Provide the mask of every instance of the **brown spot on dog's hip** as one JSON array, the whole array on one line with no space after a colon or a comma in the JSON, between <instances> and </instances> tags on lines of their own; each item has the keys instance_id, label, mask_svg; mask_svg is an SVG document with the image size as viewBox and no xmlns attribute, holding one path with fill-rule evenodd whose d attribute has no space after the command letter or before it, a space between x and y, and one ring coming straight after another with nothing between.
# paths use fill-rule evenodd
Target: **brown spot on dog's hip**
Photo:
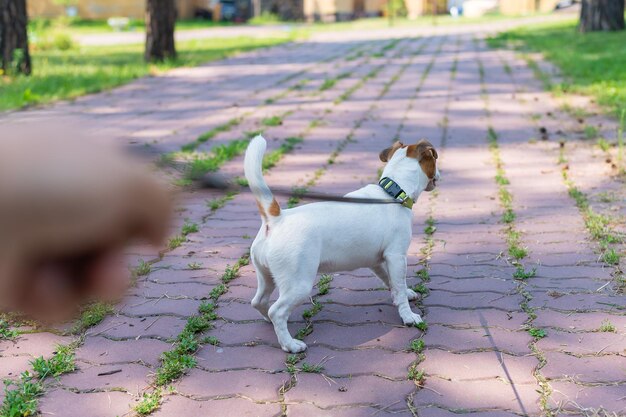
<instances>
[{"instance_id":1,"label":"brown spot on dog's hip","mask_svg":"<svg viewBox=\"0 0 626 417\"><path fill-rule=\"evenodd\" d=\"M275 198L272 201L272 202L269 209L269 214L276 217L277 216L279 216L281 211L278 203Z\"/></svg>"}]
</instances>

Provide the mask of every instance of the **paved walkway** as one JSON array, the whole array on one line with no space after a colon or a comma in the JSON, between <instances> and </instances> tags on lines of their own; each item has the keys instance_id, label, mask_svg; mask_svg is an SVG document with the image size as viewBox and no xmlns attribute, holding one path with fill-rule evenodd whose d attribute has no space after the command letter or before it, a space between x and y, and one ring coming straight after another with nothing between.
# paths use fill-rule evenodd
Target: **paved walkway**
<instances>
[{"instance_id":1,"label":"paved walkway","mask_svg":"<svg viewBox=\"0 0 626 417\"><path fill-rule=\"evenodd\" d=\"M295 312L289 325L292 332L300 331L309 347L305 357L289 358L277 344L273 330L249 304L257 283L252 266L242 266L236 279L223 279L248 249L261 221L249 194L240 194L213 211L206 204L220 195L205 191L184 193L172 235L178 234L184 220L201 226L183 245L160 256L148 249L137 250L131 257L153 262L150 274L143 276L110 316L87 332L83 344L76 350L77 370L48 383L39 407L45 416L129 416L144 392L150 392L162 353L169 350L190 316L213 294L218 317L194 356L198 364L163 392L162 404L154 416L400 416L445 417L462 414L474 417L553 416L615 416L626 415L626 299L619 287L619 268L599 260L599 246L586 229L584 217L569 194L558 160L563 139L570 179L594 202L595 195L610 192L617 197L605 205L614 216L626 215L623 184L613 180L601 153L579 139L580 123L558 110L558 103L542 90L529 68L512 53L487 49L476 29L439 28L430 36L394 38L399 32L387 32L281 46L197 68L175 70L162 77L143 79L114 91L41 110L8 114L5 122L72 115L89 121L94 129L122 143L146 144L157 152L175 151L202 133L238 117L244 119L200 146L201 152L244 136L246 131L260 128L262 118L282 114L283 125L263 128L271 149L277 149L286 137L299 136L304 140L267 173L268 184L278 187L305 186L311 191L342 193L377 180L378 152L399 136L405 143L426 137L438 148L442 178L438 192L422 196L414 209L414 236L409 255L408 284L419 287L424 296L414 304L429 325L425 331L402 326L387 290L365 269L333 275L327 291L318 288L311 301ZM0 377L15 378L35 355L52 355L55 343L68 344L73 337L40 332L20 336L16 342L0 341ZM221 167L226 174L242 175L241 156ZM545 127L552 135L549 141L540 140L538 127ZM511 223L501 221L506 207L516 216ZM528 255L515 257L515 247L526 249ZM519 280L520 270L533 276ZM510 207L502 197L512 195Z\"/></svg>"}]
</instances>

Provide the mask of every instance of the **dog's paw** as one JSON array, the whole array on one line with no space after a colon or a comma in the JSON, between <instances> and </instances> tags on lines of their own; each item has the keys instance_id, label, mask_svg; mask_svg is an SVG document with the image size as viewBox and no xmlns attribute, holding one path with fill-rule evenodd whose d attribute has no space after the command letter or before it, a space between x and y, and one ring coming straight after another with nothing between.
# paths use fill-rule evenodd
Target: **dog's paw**
<instances>
[{"instance_id":1,"label":"dog's paw","mask_svg":"<svg viewBox=\"0 0 626 417\"><path fill-rule=\"evenodd\" d=\"M402 317L404 325L411 326L416 325L422 322L423 322L420 315L415 313L410 313L410 315L407 315L403 317Z\"/></svg>"},{"instance_id":2,"label":"dog's paw","mask_svg":"<svg viewBox=\"0 0 626 417\"><path fill-rule=\"evenodd\" d=\"M409 300L414 300L418 299L418 295L415 291L411 289L407 289L407 296Z\"/></svg>"},{"instance_id":3,"label":"dog's paw","mask_svg":"<svg viewBox=\"0 0 626 417\"><path fill-rule=\"evenodd\" d=\"M295 339L291 339L291 340L286 343L286 344L281 346L283 351L290 353L298 353L302 352L307 349L307 345L303 342L299 340Z\"/></svg>"}]
</instances>

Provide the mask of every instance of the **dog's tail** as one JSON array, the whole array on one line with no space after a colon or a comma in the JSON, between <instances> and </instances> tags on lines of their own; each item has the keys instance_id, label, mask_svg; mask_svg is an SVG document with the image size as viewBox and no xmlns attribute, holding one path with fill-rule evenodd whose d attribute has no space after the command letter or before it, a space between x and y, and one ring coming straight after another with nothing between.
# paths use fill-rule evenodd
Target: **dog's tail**
<instances>
[{"instance_id":1,"label":"dog's tail","mask_svg":"<svg viewBox=\"0 0 626 417\"><path fill-rule=\"evenodd\" d=\"M266 140L260 135L256 135L249 144L245 154L244 168L245 176L248 182L250 188L256 199L260 214L264 222L270 222L280 216L281 211L279 205L264 179L262 173L262 166L263 158L266 148Z\"/></svg>"}]
</instances>

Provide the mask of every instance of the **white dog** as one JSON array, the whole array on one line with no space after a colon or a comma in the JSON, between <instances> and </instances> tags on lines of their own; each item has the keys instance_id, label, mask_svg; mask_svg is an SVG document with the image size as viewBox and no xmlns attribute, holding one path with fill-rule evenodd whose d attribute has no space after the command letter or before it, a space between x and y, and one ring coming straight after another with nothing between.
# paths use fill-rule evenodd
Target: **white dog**
<instances>
[{"instance_id":1,"label":"white dog","mask_svg":"<svg viewBox=\"0 0 626 417\"><path fill-rule=\"evenodd\" d=\"M396 200L401 204L364 204L333 202L319 202L281 211L262 175L262 162L267 143L263 137L257 136L251 142L245 154L245 175L255 196L262 219L262 225L251 247L251 257L258 277L258 289L251 303L267 320L272 322L279 342L284 351L295 353L306 350L306 343L292 337L288 330L287 321L292 311L309 298L318 273L328 273L353 270L365 267L371 269L391 291L393 301L405 325L419 324L422 320L420 316L412 312L408 301L417 298L417 294L406 286L407 253L412 234L412 205L422 191L433 191L440 175L436 165L437 153L430 143L424 140L408 146L398 142L380 153L380 159L387 163L379 184L371 184L345 195L351 197ZM270 308L270 296L277 285L280 297Z\"/></svg>"}]
</instances>

